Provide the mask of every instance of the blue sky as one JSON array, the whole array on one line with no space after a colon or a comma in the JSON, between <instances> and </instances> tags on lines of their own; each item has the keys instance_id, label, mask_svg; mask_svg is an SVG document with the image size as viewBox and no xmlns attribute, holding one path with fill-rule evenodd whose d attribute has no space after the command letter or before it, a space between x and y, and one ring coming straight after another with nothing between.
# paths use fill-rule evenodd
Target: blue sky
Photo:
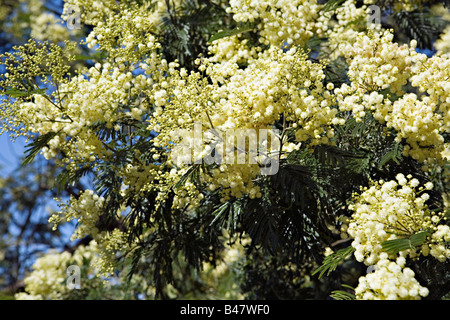
<instances>
[{"instance_id":1,"label":"blue sky","mask_svg":"<svg viewBox=\"0 0 450 320\"><path fill-rule=\"evenodd\" d=\"M7 133L3 133L5 134L0 135L0 176L4 176L16 169L20 162L21 157L25 151L25 139L21 138L18 139L13 143Z\"/></svg>"},{"instance_id":2,"label":"blue sky","mask_svg":"<svg viewBox=\"0 0 450 320\"><path fill-rule=\"evenodd\" d=\"M3 177L7 176L17 169L21 164L21 159L25 153L26 147L26 142L24 137L20 137L16 140L14 142L10 140L8 133L4 133L3 135L0 135L0 176ZM70 237L72 234L74 228L74 224L62 224L59 229L62 235L62 241L66 243L70 241ZM40 212L36 214L35 220L42 216L42 214L47 214L45 209L50 207L54 210L58 210L57 202L52 199L46 199L46 207L36 209ZM15 234L18 230L11 229L11 233Z\"/></svg>"}]
</instances>

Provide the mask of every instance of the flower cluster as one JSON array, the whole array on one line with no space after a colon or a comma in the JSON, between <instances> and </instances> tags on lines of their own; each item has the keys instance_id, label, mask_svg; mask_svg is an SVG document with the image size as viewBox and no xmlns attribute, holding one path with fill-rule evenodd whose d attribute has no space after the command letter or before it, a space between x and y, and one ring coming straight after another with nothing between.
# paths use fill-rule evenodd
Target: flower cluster
<instances>
[{"instance_id":1,"label":"flower cluster","mask_svg":"<svg viewBox=\"0 0 450 320\"><path fill-rule=\"evenodd\" d=\"M411 84L419 89L420 92L425 93L426 91L426 98L421 99L431 108L434 109L442 116L440 132L450 132L450 84L447 79L450 77L450 57L446 55L436 55L428 59L421 59L415 68L414 74L411 78Z\"/></svg>"},{"instance_id":2,"label":"flower cluster","mask_svg":"<svg viewBox=\"0 0 450 320\"><path fill-rule=\"evenodd\" d=\"M414 41L410 47L404 45L400 46L393 41L393 34L388 30L383 32L375 32L361 33L357 35L355 43L347 45L345 49L345 55L349 67L348 76L354 85L367 91L374 91L383 90L389 88L392 93L402 93L402 86L406 84L408 79L411 75L412 57L415 56L415 45Z\"/></svg>"},{"instance_id":3,"label":"flower cluster","mask_svg":"<svg viewBox=\"0 0 450 320\"><path fill-rule=\"evenodd\" d=\"M89 235L95 240L99 250L99 256L96 261L95 265L98 270L99 274L109 275L113 273L116 261L115 256L118 251L128 248L126 243L127 234L119 229L114 229L111 231L100 230L98 228L104 209L105 198L100 197L91 190L85 190L79 194L77 198L71 196L68 204L61 206L62 208L60 212L50 217L49 222L54 224L54 229L64 220L68 221L77 220L77 227L72 236L72 240L81 239ZM116 219L119 219L120 213L117 213Z\"/></svg>"},{"instance_id":4,"label":"flower cluster","mask_svg":"<svg viewBox=\"0 0 450 320\"><path fill-rule=\"evenodd\" d=\"M94 239L98 245L99 256L92 264L96 269L99 275L107 277L113 275L115 270L117 269L117 253L127 249L129 249L129 243L127 241L127 234L119 229L114 229L111 231L103 231L97 235Z\"/></svg>"},{"instance_id":5,"label":"flower cluster","mask_svg":"<svg viewBox=\"0 0 450 320\"><path fill-rule=\"evenodd\" d=\"M436 105L430 101L430 98L424 96L420 101L414 93L406 94L400 99L393 103L391 114L385 117L387 127L393 127L397 132L397 141L401 141L403 137L407 143L404 148L404 155L409 156L423 163L426 159L441 159L444 148L444 137L440 134L443 127L442 119L441 115L435 112Z\"/></svg>"},{"instance_id":6,"label":"flower cluster","mask_svg":"<svg viewBox=\"0 0 450 320\"><path fill-rule=\"evenodd\" d=\"M109 53L108 60L117 64L125 63L130 64L137 63L143 60L143 57L151 56L160 46L155 37L150 31L155 29L159 22L160 14L149 8L135 5L131 6L125 6L118 11L111 14L103 21L98 22L91 33L87 36L86 41L88 48L93 48L98 45L98 49L107 51Z\"/></svg>"},{"instance_id":7,"label":"flower cluster","mask_svg":"<svg viewBox=\"0 0 450 320\"><path fill-rule=\"evenodd\" d=\"M329 27L326 33L328 40L328 45L331 50L330 58L334 59L343 56L346 51L347 46L355 43L362 32L364 32L367 26L367 19L369 14L367 6L356 7L354 0L347 0L340 6L334 10L336 17L336 21L331 20L329 23ZM372 29L377 30L381 30L381 25L373 23Z\"/></svg>"},{"instance_id":8,"label":"flower cluster","mask_svg":"<svg viewBox=\"0 0 450 320\"><path fill-rule=\"evenodd\" d=\"M426 255L430 254L442 262L450 256L450 249L445 249L445 243L450 236L442 237L444 230L450 230L447 225L441 225L446 219L444 212L435 212L429 209L426 203L430 195L424 191L433 189L433 184L429 182L423 187L419 187L419 181L411 176L406 177L402 174L398 174L396 180L375 182L369 188L365 188L363 193L355 196L354 202L348 207L354 212L348 224L344 225L343 229L353 240L352 245L356 250L354 254L357 260L368 265L373 265L380 259L380 255L384 252L382 245L385 241L407 237L422 232L430 232L431 235L420 248L412 247L404 251L404 254L414 258L421 254Z\"/></svg>"},{"instance_id":9,"label":"flower cluster","mask_svg":"<svg viewBox=\"0 0 450 320\"><path fill-rule=\"evenodd\" d=\"M243 132L247 129L268 129L283 116L288 124L293 130L297 143L307 141L311 144L327 143L334 134L332 124L341 123L342 119L336 118L337 110L333 105L332 85L323 86L324 73L322 64L312 63L303 51L293 48L286 50L274 46L257 54L257 59L249 58L246 68L239 67L237 61L207 59L199 60L200 65L209 77L210 83L197 72L188 73L183 69L177 71L177 63L169 63L167 71L168 76L154 92L155 103L157 107L150 122L149 129L158 132L158 136L154 139L154 145L168 151L164 156L173 162L170 145L180 141L174 139L174 128L185 131L183 135L183 143L192 146L192 150L187 150L187 156L194 162L203 158L211 146L205 145L195 148L195 124L200 122L202 131L210 130ZM258 188L254 186L253 181L260 171L258 165L247 162L244 166L233 163L224 163L218 168L202 175L203 181L209 183L209 189L223 188L223 200L249 193L252 197L260 195ZM216 150L220 154L234 152L226 147L222 150ZM213 42L214 51L218 53L222 45ZM238 43L236 37L233 43ZM226 50L231 50L227 45Z\"/></svg>"},{"instance_id":10,"label":"flower cluster","mask_svg":"<svg viewBox=\"0 0 450 320\"><path fill-rule=\"evenodd\" d=\"M354 255L357 260L366 264L375 266L375 271L359 279L359 284L355 291L357 299L419 299L428 295L428 289L421 286L414 277L414 272L406 266L406 258L417 258L421 255L426 256L431 255L439 261L444 262L450 258L450 249L448 245L450 238L450 227L445 224L446 217L444 212L435 212L429 209L426 203L430 196L426 191L433 189L433 184L428 182L422 187L417 179L409 175L398 174L395 180L374 182L359 195L355 195L354 202L348 207L354 212L350 220L343 224L342 229L344 238L348 234L353 240L352 245L355 249ZM422 243L410 244L409 248L403 248L397 253L387 252L383 245L388 241L398 239L407 239L420 233L425 233Z\"/></svg>"},{"instance_id":11,"label":"flower cluster","mask_svg":"<svg viewBox=\"0 0 450 320\"><path fill-rule=\"evenodd\" d=\"M224 247L223 252L222 250L220 260L216 265L208 262L203 263L203 270L205 271L201 276L202 280L213 290L217 292L217 294L221 294L220 291L225 290L222 294L224 295L225 299L244 299L245 297L241 292L239 286L239 278L238 269L240 264L244 263L245 259L245 246L249 245L251 241L249 237L244 237L236 241L231 244L232 239L228 233L224 231L222 240ZM230 279L234 279L231 282Z\"/></svg>"},{"instance_id":12,"label":"flower cluster","mask_svg":"<svg viewBox=\"0 0 450 320\"><path fill-rule=\"evenodd\" d=\"M63 23L58 17L50 13L44 12L36 16L32 15L30 18L31 28L31 35L35 38L41 40L48 40L54 42L58 42L63 41L69 38L69 33L67 28L61 24Z\"/></svg>"},{"instance_id":13,"label":"flower cluster","mask_svg":"<svg viewBox=\"0 0 450 320\"><path fill-rule=\"evenodd\" d=\"M70 265L74 265L81 267L86 261L95 262L98 250L96 242L92 241L88 246L79 246L72 254L67 251L60 252L50 252L37 259L33 266L33 270L25 279L25 292L20 292L15 295L15 299L20 300L55 300L62 299L64 294L70 290L65 281L68 275L66 269ZM95 272L92 268L91 273Z\"/></svg>"},{"instance_id":14,"label":"flower cluster","mask_svg":"<svg viewBox=\"0 0 450 320\"><path fill-rule=\"evenodd\" d=\"M104 121L111 126L117 117L114 113L119 103L124 102L127 97L127 90L130 86L132 73L124 74L117 68L110 73L107 68L100 70L100 65L90 68L88 81L84 76L73 77L70 83L62 84L60 90L65 93L63 97L58 92L54 93L61 99L57 105L42 95L34 95L34 102L26 102L21 105L18 116L31 132L42 134L53 132L59 132L50 142L47 148L42 151L47 158L54 157L61 149L70 154L72 159L81 159L81 161L90 161L95 160L95 155L102 155L104 147L97 137L89 130L89 126L99 121Z\"/></svg>"},{"instance_id":15,"label":"flower cluster","mask_svg":"<svg viewBox=\"0 0 450 320\"><path fill-rule=\"evenodd\" d=\"M78 36L78 30L70 30L63 25L64 21L55 13L48 10L45 1L41 0L18 0L13 7L13 5L9 5L3 4L0 9L0 22L7 22L2 24L2 30L10 34L19 39L24 37L24 35L29 35L37 40L46 41L50 41L54 43L60 43L71 38L73 36Z\"/></svg>"},{"instance_id":16,"label":"flower cluster","mask_svg":"<svg viewBox=\"0 0 450 320\"><path fill-rule=\"evenodd\" d=\"M111 16L105 17L104 22L99 21L87 38L88 46L99 45L100 49L109 51L109 62L99 63L87 70L80 70L79 76L67 77L67 73L71 66L67 64L76 58L67 52L75 50L75 44L68 44L64 49L52 44L41 44L30 41L19 52L12 54L7 53L1 58L6 58L7 72L0 84L2 88L14 88L22 91L12 107L9 99L5 99L1 109L2 118L8 119L10 127L17 126L16 132L35 133L40 135L55 134L42 151L47 159L56 157L62 151L66 156L65 161L82 163L91 162L108 154L108 149L95 133L95 125L102 123L119 131L122 119L140 119L145 107L141 100L142 93L147 90L147 96L153 96L152 89L153 82L159 82L163 72L160 66L160 55L156 53L160 47L153 35L149 35L148 31L155 27L153 17L154 11L135 6L123 10L120 14L112 15L118 7L111 8ZM24 87L23 75L32 77L41 76L44 83L52 85L55 90L42 90L35 82L31 87ZM77 5L89 7L87 3L67 3L68 6ZM22 92L39 92L29 96ZM135 72L136 68L143 72Z\"/></svg>"},{"instance_id":17,"label":"flower cluster","mask_svg":"<svg viewBox=\"0 0 450 320\"><path fill-rule=\"evenodd\" d=\"M8 131L15 132L16 135L27 135L30 129L30 125L33 121L30 116L39 117L38 110L24 116L19 115L23 104L32 101L31 97L35 92L46 97L47 100L52 100L53 97L46 95L46 90L39 87L36 82L35 78L39 77L41 82L45 85L60 84L66 82L67 74L75 57L72 53L76 47L76 43L66 41L64 46L60 46L56 44L46 41L40 42L30 39L25 45L14 47L15 52L10 52L0 55L1 62L6 68L6 72L0 76L0 87L4 89L12 89L14 100L6 96L1 97L0 115L4 120L4 124L1 132ZM58 105L53 101L48 101L54 105ZM55 97L62 97L56 92ZM24 106L30 106L28 103Z\"/></svg>"},{"instance_id":18,"label":"flower cluster","mask_svg":"<svg viewBox=\"0 0 450 320\"><path fill-rule=\"evenodd\" d=\"M425 287L421 286L419 282L415 279L415 275L414 271L407 267L405 267L405 259L401 257L396 260L395 262L388 259L386 253L382 253L378 262L375 266L375 271L359 278L359 283L355 290L356 299L363 300L420 300L421 297L425 297L429 294L429 290Z\"/></svg>"},{"instance_id":19,"label":"flower cluster","mask_svg":"<svg viewBox=\"0 0 450 320\"><path fill-rule=\"evenodd\" d=\"M270 44L279 46L285 43L289 45L302 45L315 34L322 37L327 29L327 24L329 18L318 13L321 7L316 1L292 0L280 0L276 1L270 0L259 1L251 0L231 0L227 12L233 13L233 19L238 22L246 22L255 23L260 35L260 42L264 44Z\"/></svg>"},{"instance_id":20,"label":"flower cluster","mask_svg":"<svg viewBox=\"0 0 450 320\"><path fill-rule=\"evenodd\" d=\"M442 33L440 36L440 38L434 43L434 47L441 53L447 53L447 55L450 51L450 26L448 26Z\"/></svg>"},{"instance_id":21,"label":"flower cluster","mask_svg":"<svg viewBox=\"0 0 450 320\"><path fill-rule=\"evenodd\" d=\"M447 54L450 53L450 26L447 26L442 32L440 36L433 44L438 53L443 53ZM441 18L441 19L448 23L450 20L450 13L448 9L442 4L438 4L431 7L431 11L434 15L442 17Z\"/></svg>"},{"instance_id":22,"label":"flower cluster","mask_svg":"<svg viewBox=\"0 0 450 320\"><path fill-rule=\"evenodd\" d=\"M16 299L20 300L24 300L28 299L32 300L51 299L56 299L60 298L60 294L65 290L65 285L64 281L66 277L64 266L68 263L71 257L70 252L64 252L60 254L56 252L54 253L50 253L42 257L37 259L33 266L33 272L25 278L25 288L27 293L20 293L16 295Z\"/></svg>"},{"instance_id":23,"label":"flower cluster","mask_svg":"<svg viewBox=\"0 0 450 320\"><path fill-rule=\"evenodd\" d=\"M209 52L212 56L207 59L211 62L220 63L225 67L225 62L229 62L227 64L229 71L233 70L236 63L244 63L252 59L257 59L257 54L261 51L261 47L248 47L248 39L241 39L242 35L234 35L232 36L223 38L213 41L208 48Z\"/></svg>"},{"instance_id":24,"label":"flower cluster","mask_svg":"<svg viewBox=\"0 0 450 320\"><path fill-rule=\"evenodd\" d=\"M445 56L437 56L428 59L425 55L416 52L416 41L412 40L410 46L404 45L400 46L393 42L393 34L389 31L380 32L372 32L366 33L360 33L353 44L347 44L345 54L349 67L348 75L351 81L350 86L345 84L334 90L340 111L351 111L358 122L365 116L367 112L371 112L376 120L395 130L396 134L396 141L405 141L404 150L404 156L410 156L420 162L430 162L437 161L442 163L442 153L445 147L442 132L449 130L449 121L450 117L448 100L448 83L444 80L448 74L449 59ZM428 95L418 96L414 93L405 93L404 88L408 83L423 92L427 91Z\"/></svg>"},{"instance_id":25,"label":"flower cluster","mask_svg":"<svg viewBox=\"0 0 450 320\"><path fill-rule=\"evenodd\" d=\"M84 24L91 25L96 25L100 22L103 21L115 11L119 9L117 2L113 0L104 0L100 1L96 0L64 0L64 6L62 16L63 20L67 20L70 18L70 14L75 9L79 10L80 17L80 22Z\"/></svg>"},{"instance_id":26,"label":"flower cluster","mask_svg":"<svg viewBox=\"0 0 450 320\"><path fill-rule=\"evenodd\" d=\"M96 236L99 232L98 228L96 226L102 213L102 210L105 199L97 195L91 190L86 190L81 192L77 199L71 195L70 205L63 206L63 210L58 214L51 217L49 222L54 223L54 229L56 229L57 224L62 221L63 216L66 221L77 220L79 225L72 236L72 240L80 239L88 235Z\"/></svg>"},{"instance_id":27,"label":"flower cluster","mask_svg":"<svg viewBox=\"0 0 450 320\"><path fill-rule=\"evenodd\" d=\"M160 23L163 16L164 11L167 10L167 3L165 0L147 1L141 2L139 7L133 2L126 1L121 3L114 0L65 0L62 16L63 20L68 20L73 9L76 8L80 14L81 23L93 26L99 26L107 20L114 16L117 18L121 15L115 15L121 12L125 12L125 16L129 7L140 8L140 12L134 12L135 16L132 18L136 18L133 22L138 24L144 21L140 17L145 16L149 18L149 22L153 24L153 27ZM177 8L184 0L174 0L169 3ZM135 27L139 28L144 25L138 25Z\"/></svg>"},{"instance_id":28,"label":"flower cluster","mask_svg":"<svg viewBox=\"0 0 450 320\"><path fill-rule=\"evenodd\" d=\"M18 120L26 127L27 131L43 135L49 133L58 133L42 151L47 159L55 157L58 152L64 151L72 161L82 163L94 161L98 157L104 157L108 152L103 143L94 132L95 124L104 123L110 128L120 129L119 123L124 119L140 119L145 107L138 99L130 105L130 96L137 97L141 92L152 84L154 80L146 78L143 74L134 76L131 67L126 69L124 65L113 67L107 62L102 65L99 63L87 70L86 74L73 77L70 82L66 81L58 85L57 89L51 96L39 94L33 95L33 102L27 101L20 104L14 116ZM142 62L141 67L146 68L149 73L154 69ZM122 105L129 105L128 110L118 111Z\"/></svg>"}]
</instances>

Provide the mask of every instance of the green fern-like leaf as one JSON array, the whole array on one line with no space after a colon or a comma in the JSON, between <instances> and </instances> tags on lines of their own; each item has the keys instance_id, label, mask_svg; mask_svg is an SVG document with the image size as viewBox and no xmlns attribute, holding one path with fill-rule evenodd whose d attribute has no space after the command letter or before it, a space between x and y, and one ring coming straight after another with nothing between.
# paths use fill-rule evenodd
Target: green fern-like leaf
<instances>
[{"instance_id":1,"label":"green fern-like leaf","mask_svg":"<svg viewBox=\"0 0 450 320\"><path fill-rule=\"evenodd\" d=\"M430 235L430 231L423 231L412 235L409 237L390 240L383 242L382 245L383 250L391 254L397 254L402 251L415 248L421 246L425 242L426 238Z\"/></svg>"},{"instance_id":2,"label":"green fern-like leaf","mask_svg":"<svg viewBox=\"0 0 450 320\"><path fill-rule=\"evenodd\" d=\"M281 241L279 224L280 210L275 207L266 199L249 199L245 205L245 208L243 218L243 225L246 231L250 236L253 243L262 245L264 249L272 253L276 252L283 244Z\"/></svg>"},{"instance_id":3,"label":"green fern-like leaf","mask_svg":"<svg viewBox=\"0 0 450 320\"><path fill-rule=\"evenodd\" d=\"M9 89L4 92L4 93L9 96L14 98L21 97L26 97L36 94L42 95L46 93L46 89L36 89L28 91L21 90L17 89Z\"/></svg>"},{"instance_id":4,"label":"green fern-like leaf","mask_svg":"<svg viewBox=\"0 0 450 320\"><path fill-rule=\"evenodd\" d=\"M80 179L87 174L93 170L90 166L84 166L80 168L73 171L71 170L66 169L60 172L56 178L55 185L57 193L58 194L59 194L69 185L73 185L79 182Z\"/></svg>"},{"instance_id":5,"label":"green fern-like leaf","mask_svg":"<svg viewBox=\"0 0 450 320\"><path fill-rule=\"evenodd\" d=\"M220 31L213 36L209 39L208 43L211 43L216 40L240 34L254 30L255 26L253 24L247 23L242 26L233 29L229 29Z\"/></svg>"},{"instance_id":6,"label":"green fern-like leaf","mask_svg":"<svg viewBox=\"0 0 450 320\"><path fill-rule=\"evenodd\" d=\"M31 143L26 146L26 152L25 150L26 155L23 161L22 160L22 165L26 165L32 162L36 156L42 149L43 148L48 145L49 141L55 137L58 133L56 132L49 132L47 133L42 135L38 137Z\"/></svg>"},{"instance_id":7,"label":"green fern-like leaf","mask_svg":"<svg viewBox=\"0 0 450 320\"><path fill-rule=\"evenodd\" d=\"M359 159L365 159L366 155L362 153L351 152L329 145L319 145L314 148L314 153L318 159L320 163L333 166L339 165L340 166L346 166L349 162L353 166L354 164L352 160Z\"/></svg>"},{"instance_id":8,"label":"green fern-like leaf","mask_svg":"<svg viewBox=\"0 0 450 320\"><path fill-rule=\"evenodd\" d=\"M396 163L397 164L399 164L402 158L402 147L399 143L395 143L392 149L388 150L381 158L378 164L378 166L380 169L386 165L388 163L392 161Z\"/></svg>"},{"instance_id":9,"label":"green fern-like leaf","mask_svg":"<svg viewBox=\"0 0 450 320\"><path fill-rule=\"evenodd\" d=\"M215 210L211 213L216 217L212 220L211 225L215 223L226 211L230 210L231 206L232 206L230 202L227 202L221 205Z\"/></svg>"},{"instance_id":10,"label":"green fern-like leaf","mask_svg":"<svg viewBox=\"0 0 450 320\"><path fill-rule=\"evenodd\" d=\"M326 12L332 11L339 7L345 0L329 0L321 9L321 11Z\"/></svg>"},{"instance_id":11,"label":"green fern-like leaf","mask_svg":"<svg viewBox=\"0 0 450 320\"><path fill-rule=\"evenodd\" d=\"M397 24L410 39L416 39L419 47L432 49L433 41L441 32L445 26L445 22L441 18L434 15L429 12L416 11L410 12L403 11L396 13L393 17Z\"/></svg>"},{"instance_id":12,"label":"green fern-like leaf","mask_svg":"<svg viewBox=\"0 0 450 320\"><path fill-rule=\"evenodd\" d=\"M313 272L313 275L319 273L319 279L326 273L327 273L327 277L332 271L336 270L337 266L345 259L355 251L355 250L356 249L351 246L341 249L336 252L325 257L323 261L322 265Z\"/></svg>"},{"instance_id":13,"label":"green fern-like leaf","mask_svg":"<svg viewBox=\"0 0 450 320\"><path fill-rule=\"evenodd\" d=\"M336 290L331 292L330 297L336 300L355 300L356 298L354 294L348 291L340 290ZM353 293L355 289L349 285L343 284L342 287L351 290Z\"/></svg>"},{"instance_id":14,"label":"green fern-like leaf","mask_svg":"<svg viewBox=\"0 0 450 320\"><path fill-rule=\"evenodd\" d=\"M180 179L175 186L175 190L185 184L186 180L187 181L190 177L191 181L194 181L199 177L201 166L202 168L202 164L193 164L187 171Z\"/></svg>"}]
</instances>

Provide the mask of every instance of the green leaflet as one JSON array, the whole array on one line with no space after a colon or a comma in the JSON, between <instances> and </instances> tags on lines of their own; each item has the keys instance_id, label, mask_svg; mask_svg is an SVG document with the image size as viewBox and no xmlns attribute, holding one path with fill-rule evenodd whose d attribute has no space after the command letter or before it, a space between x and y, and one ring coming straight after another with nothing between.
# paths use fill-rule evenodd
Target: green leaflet
<instances>
[{"instance_id":1,"label":"green leaflet","mask_svg":"<svg viewBox=\"0 0 450 320\"><path fill-rule=\"evenodd\" d=\"M321 9L321 11L326 12L332 11L338 8L345 0L329 0Z\"/></svg>"},{"instance_id":2,"label":"green leaflet","mask_svg":"<svg viewBox=\"0 0 450 320\"><path fill-rule=\"evenodd\" d=\"M65 169L60 172L56 178L55 183L56 191L58 195L63 192L67 186L72 185L74 185L79 182L80 179L91 171L93 169L89 166L84 166L74 170Z\"/></svg>"},{"instance_id":3,"label":"green leaflet","mask_svg":"<svg viewBox=\"0 0 450 320\"><path fill-rule=\"evenodd\" d=\"M237 229L237 223L240 216L242 212L241 204L236 201L228 201L220 206L211 213L214 217L214 218L209 225L211 226L217 223L223 228L226 228L229 232L234 233Z\"/></svg>"},{"instance_id":4,"label":"green leaflet","mask_svg":"<svg viewBox=\"0 0 450 320\"><path fill-rule=\"evenodd\" d=\"M403 149L401 145L397 143L395 143L392 149L391 149L384 154L381 158L378 164L378 166L380 169L385 166L388 162L393 161L397 164L399 164L401 159L402 159L402 149Z\"/></svg>"},{"instance_id":5,"label":"green leaflet","mask_svg":"<svg viewBox=\"0 0 450 320\"><path fill-rule=\"evenodd\" d=\"M75 60L82 61L86 61L90 60L95 61L100 61L108 57L109 55L109 54L106 50L102 50L92 55L85 55L81 54L75 55Z\"/></svg>"},{"instance_id":6,"label":"green leaflet","mask_svg":"<svg viewBox=\"0 0 450 320\"><path fill-rule=\"evenodd\" d=\"M354 294L347 291L341 290L336 290L331 292L330 297L336 300L355 300L356 298ZM355 289L352 287L348 285L344 284L341 285L343 286L341 287L346 288L354 292Z\"/></svg>"},{"instance_id":7,"label":"green leaflet","mask_svg":"<svg viewBox=\"0 0 450 320\"><path fill-rule=\"evenodd\" d=\"M208 43L212 43L213 41L231 36L247 32L252 30L256 27L253 24L247 23L241 27L237 27L233 29L231 29L220 31L213 36L209 39Z\"/></svg>"},{"instance_id":8,"label":"green leaflet","mask_svg":"<svg viewBox=\"0 0 450 320\"><path fill-rule=\"evenodd\" d=\"M424 243L426 239L431 233L430 231L422 231L405 238L395 239L386 241L382 243L382 248L388 253L393 254L397 254L402 251L415 248L420 246Z\"/></svg>"},{"instance_id":9,"label":"green leaflet","mask_svg":"<svg viewBox=\"0 0 450 320\"><path fill-rule=\"evenodd\" d=\"M29 91L27 91L16 89L9 89L4 92L4 93L9 96L15 98L19 97L23 97L30 96L34 94L39 94L41 95L46 93L46 89L37 89Z\"/></svg>"},{"instance_id":10,"label":"green leaflet","mask_svg":"<svg viewBox=\"0 0 450 320\"><path fill-rule=\"evenodd\" d=\"M175 187L175 189L177 189L184 185L185 183L190 177L191 181L198 181L200 177L200 171L203 167L204 169L204 163L200 164L196 163L197 164L193 164L187 171L180 179L176 184Z\"/></svg>"},{"instance_id":11,"label":"green leaflet","mask_svg":"<svg viewBox=\"0 0 450 320\"><path fill-rule=\"evenodd\" d=\"M210 225L214 224L225 211L229 209L232 204L230 203L232 202L226 202L220 206L211 214L215 216L215 217L210 224Z\"/></svg>"},{"instance_id":12,"label":"green leaflet","mask_svg":"<svg viewBox=\"0 0 450 320\"><path fill-rule=\"evenodd\" d=\"M27 149L25 153L26 153L26 157L24 159L22 163L24 166L32 162L41 149L47 145L49 141L55 137L59 132L57 133L53 132L49 132L43 135L42 135L37 138L31 143L26 146Z\"/></svg>"},{"instance_id":13,"label":"green leaflet","mask_svg":"<svg viewBox=\"0 0 450 320\"><path fill-rule=\"evenodd\" d=\"M402 11L393 15L393 19L398 26L403 30L408 38L417 40L418 46L420 48L433 48L433 40L440 34L445 26L445 22L440 17L436 16L430 12L424 11L414 11L410 12Z\"/></svg>"},{"instance_id":14,"label":"green leaflet","mask_svg":"<svg viewBox=\"0 0 450 320\"><path fill-rule=\"evenodd\" d=\"M322 277L325 272L327 272L327 276L333 271L336 269L340 262L341 262L355 251L355 247L350 246L343 249L341 249L332 254L328 255L323 261L322 265L313 272L312 275L319 273L319 279Z\"/></svg>"}]
</instances>

